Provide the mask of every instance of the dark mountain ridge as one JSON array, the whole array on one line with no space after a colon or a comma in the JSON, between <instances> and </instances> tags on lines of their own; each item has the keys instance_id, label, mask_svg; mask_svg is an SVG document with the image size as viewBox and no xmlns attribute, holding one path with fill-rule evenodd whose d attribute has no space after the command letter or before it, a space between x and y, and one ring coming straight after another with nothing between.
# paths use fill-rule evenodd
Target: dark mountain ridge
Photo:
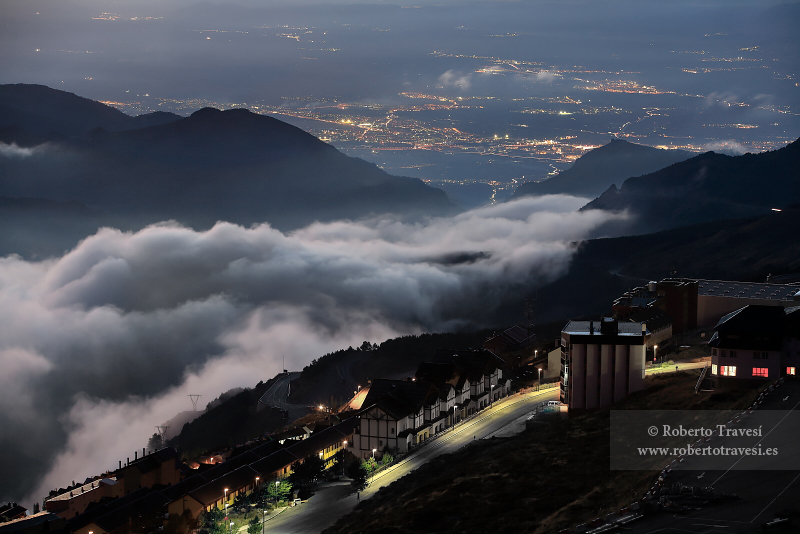
<instances>
[{"instance_id":1,"label":"dark mountain ridge","mask_svg":"<svg viewBox=\"0 0 800 534\"><path fill-rule=\"evenodd\" d=\"M118 131L141 128L170 122L180 119L179 115L166 112L156 112L133 117L102 103L41 85L27 84L0 84L0 127L8 127L13 125L26 132L50 140L84 136L97 127L110 131ZM1 136L0 141L10 142Z\"/></svg>"},{"instance_id":2,"label":"dark mountain ridge","mask_svg":"<svg viewBox=\"0 0 800 534\"><path fill-rule=\"evenodd\" d=\"M266 222L285 232L318 221L359 218L388 213L404 217L453 214L458 210L442 191L428 186L419 179L391 176L373 164L346 155L304 131L279 120L242 109L222 111L206 107L187 117L144 127L130 128L133 118L103 104L39 86L0 86L0 108L29 110L37 94L44 99L37 118L8 124L9 116L0 114L0 141L14 141L19 146L29 145L32 149L0 157L0 196L80 203L103 214L98 223L130 230L170 218L202 230L221 220L247 225ZM87 234L75 235L55 247L63 251ZM31 242L48 242L46 236L31 235ZM60 115L63 106L73 106L65 118ZM66 227L85 228L85 217L78 223ZM5 248L0 242L0 253L19 252ZM13 226L13 218L6 209L7 222ZM53 249L30 251L42 255Z\"/></svg>"},{"instance_id":3,"label":"dark mountain ridge","mask_svg":"<svg viewBox=\"0 0 800 534\"><path fill-rule=\"evenodd\" d=\"M631 233L641 234L703 222L763 215L771 210L800 202L800 139L780 149L763 153L732 156L707 152L647 175L627 179L618 190L614 184L598 198L589 203L581 209L600 209L614 211L627 210L632 216L632 222L624 229Z\"/></svg>"},{"instance_id":4,"label":"dark mountain ridge","mask_svg":"<svg viewBox=\"0 0 800 534\"><path fill-rule=\"evenodd\" d=\"M665 150L632 143L619 139L612 139L608 144L592 150L583 155L574 162L571 167L544 181L524 183L518 187L512 198L519 198L523 196L554 194L566 194L594 198L604 192L611 184L620 182L629 177L647 174L692 157L692 153L681 150Z\"/></svg>"}]
</instances>

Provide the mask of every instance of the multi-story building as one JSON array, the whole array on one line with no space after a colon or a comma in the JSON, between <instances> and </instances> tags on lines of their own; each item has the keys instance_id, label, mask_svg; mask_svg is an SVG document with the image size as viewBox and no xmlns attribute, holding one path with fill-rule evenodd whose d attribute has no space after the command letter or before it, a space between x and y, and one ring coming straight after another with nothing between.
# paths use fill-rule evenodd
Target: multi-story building
<instances>
[{"instance_id":1,"label":"multi-story building","mask_svg":"<svg viewBox=\"0 0 800 534\"><path fill-rule=\"evenodd\" d=\"M715 325L715 332L708 344L712 347L711 368L711 378L716 388L752 380L773 380L782 376L796 376L800 361L800 307L785 308L781 306L769 305L748 305L726 315Z\"/></svg>"},{"instance_id":2,"label":"multi-story building","mask_svg":"<svg viewBox=\"0 0 800 534\"><path fill-rule=\"evenodd\" d=\"M622 399L630 393L644 389L645 363L645 352L649 334L644 323L621 322L611 318L603 318L602 321L570 321L563 329L561 335L561 402L572 409L593 409L605 407Z\"/></svg>"},{"instance_id":3,"label":"multi-story building","mask_svg":"<svg viewBox=\"0 0 800 534\"><path fill-rule=\"evenodd\" d=\"M348 406L353 409L360 409L361 426L358 441L359 456L366 459L374 454L379 458L385 449L404 453L508 394L511 380L503 379L502 360L488 351L437 351L434 361L421 364L413 380L375 380L364 390L358 392Z\"/></svg>"}]
</instances>

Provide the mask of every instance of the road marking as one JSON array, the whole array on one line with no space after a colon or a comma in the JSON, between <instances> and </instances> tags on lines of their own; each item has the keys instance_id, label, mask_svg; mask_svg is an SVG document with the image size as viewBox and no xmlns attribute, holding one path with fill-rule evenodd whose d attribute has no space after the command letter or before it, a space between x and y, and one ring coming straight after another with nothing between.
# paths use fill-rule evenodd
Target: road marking
<instances>
[{"instance_id":1,"label":"road marking","mask_svg":"<svg viewBox=\"0 0 800 534\"><path fill-rule=\"evenodd\" d=\"M798 474L775 498L750 521L751 524L772 505L786 490L800 478L800 474Z\"/></svg>"},{"instance_id":2,"label":"road marking","mask_svg":"<svg viewBox=\"0 0 800 534\"><path fill-rule=\"evenodd\" d=\"M785 419L794 410L800 405L799 401L791 410L787 411L787 414L768 432L755 444L758 445L776 429ZM741 456L737 461L716 480L709 486L713 488L716 484L718 482L732 470L739 462L743 460L747 456Z\"/></svg>"}]
</instances>

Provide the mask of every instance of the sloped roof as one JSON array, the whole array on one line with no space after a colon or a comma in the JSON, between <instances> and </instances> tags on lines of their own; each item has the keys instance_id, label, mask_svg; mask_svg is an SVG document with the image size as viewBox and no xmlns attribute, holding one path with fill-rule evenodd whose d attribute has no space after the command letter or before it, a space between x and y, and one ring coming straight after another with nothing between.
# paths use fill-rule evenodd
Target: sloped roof
<instances>
[{"instance_id":1,"label":"sloped roof","mask_svg":"<svg viewBox=\"0 0 800 534\"><path fill-rule=\"evenodd\" d=\"M258 472L249 466L243 466L223 476L210 481L206 484L193 491L189 492L190 496L205 506L223 498L225 494L225 488L229 489L229 493L234 492L248 485L255 483L255 478L262 476Z\"/></svg>"},{"instance_id":2,"label":"sloped roof","mask_svg":"<svg viewBox=\"0 0 800 534\"><path fill-rule=\"evenodd\" d=\"M171 502L174 502L210 481L201 474L195 474L176 484L167 487L159 491L163 495Z\"/></svg>"},{"instance_id":3,"label":"sloped roof","mask_svg":"<svg viewBox=\"0 0 800 534\"><path fill-rule=\"evenodd\" d=\"M249 466L259 473L262 480L272 476L272 474L281 470L287 466L297 461L299 458L287 450L280 450L253 463Z\"/></svg>"},{"instance_id":4,"label":"sloped roof","mask_svg":"<svg viewBox=\"0 0 800 534\"><path fill-rule=\"evenodd\" d=\"M289 446L286 450L299 458L307 458L328 447L347 439L351 432L345 430L351 427L340 424L313 433L306 439Z\"/></svg>"},{"instance_id":5,"label":"sloped roof","mask_svg":"<svg viewBox=\"0 0 800 534\"><path fill-rule=\"evenodd\" d=\"M134 517L143 516L148 514L157 513L167 505L170 501L164 496L157 492L152 492L144 496L112 511L104 515L97 517L92 521L107 532L111 532L118 529L126 524Z\"/></svg>"},{"instance_id":6,"label":"sloped roof","mask_svg":"<svg viewBox=\"0 0 800 534\"><path fill-rule=\"evenodd\" d=\"M104 503L102 498L100 503L94 506L90 505L83 514L68 520L68 528L71 533L89 524L97 518L107 514L132 502L139 499L153 491L149 488L144 487L136 490L127 495L113 499L107 499Z\"/></svg>"}]
</instances>

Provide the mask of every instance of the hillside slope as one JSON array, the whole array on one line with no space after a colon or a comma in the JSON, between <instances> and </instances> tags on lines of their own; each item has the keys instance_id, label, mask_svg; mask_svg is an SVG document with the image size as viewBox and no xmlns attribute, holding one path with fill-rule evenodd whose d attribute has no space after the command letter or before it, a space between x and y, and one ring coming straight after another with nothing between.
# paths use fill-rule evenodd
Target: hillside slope
<instances>
[{"instance_id":1,"label":"hillside slope","mask_svg":"<svg viewBox=\"0 0 800 534\"><path fill-rule=\"evenodd\" d=\"M780 212L769 212L762 217L725 221L715 221L644 235L588 240L580 244L566 275L538 291L538 301L548 304L539 306L538 322L610 312L612 300L631 287L670 276L673 272L682 277L764 282L768 274L775 275L800 272L800 235L796 230L800 225L800 206L791 206Z\"/></svg>"},{"instance_id":2,"label":"hillside slope","mask_svg":"<svg viewBox=\"0 0 800 534\"><path fill-rule=\"evenodd\" d=\"M24 131L49 139L83 136L95 128L102 128L109 131L119 131L146 127L178 120L181 116L166 112L156 112L133 117L102 103L41 85L27 84L0 84L0 132L6 127L15 126ZM1 134L0 141L9 142Z\"/></svg>"},{"instance_id":3,"label":"hillside slope","mask_svg":"<svg viewBox=\"0 0 800 534\"><path fill-rule=\"evenodd\" d=\"M762 215L774 208L780 208L800 202L800 139L778 150L757 154L730 156L708 152L647 175L627 179L618 190L614 185L582 209L599 209L615 211L627 210L633 217L625 229L630 233L641 234L702 222Z\"/></svg>"}]
</instances>

